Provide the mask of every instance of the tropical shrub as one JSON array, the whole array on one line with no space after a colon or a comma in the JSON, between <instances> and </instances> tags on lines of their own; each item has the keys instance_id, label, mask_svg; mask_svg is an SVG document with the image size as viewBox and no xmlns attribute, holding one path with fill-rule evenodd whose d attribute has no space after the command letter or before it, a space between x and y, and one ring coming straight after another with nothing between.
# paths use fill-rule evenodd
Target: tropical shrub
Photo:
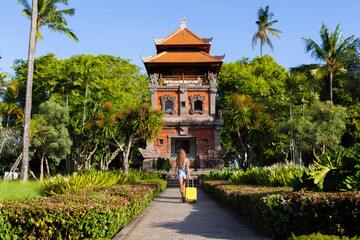
<instances>
[{"instance_id":1,"label":"tropical shrub","mask_svg":"<svg viewBox=\"0 0 360 240\"><path fill-rule=\"evenodd\" d=\"M301 177L297 177L294 186L294 190L307 189L317 191L354 191L360 189L360 153L357 148L348 149L346 150L342 148L338 148L332 151L328 151L319 157L319 161L314 161L314 167Z\"/></svg>"},{"instance_id":2,"label":"tropical shrub","mask_svg":"<svg viewBox=\"0 0 360 240\"><path fill-rule=\"evenodd\" d=\"M113 186L117 184L125 184L128 180L127 176L120 172L116 171L92 171L90 172L80 172L76 174L65 176L58 175L44 180L43 188L42 190L45 194L50 195L55 195L60 194L68 190L80 190L85 188L102 187Z\"/></svg>"},{"instance_id":3,"label":"tropical shrub","mask_svg":"<svg viewBox=\"0 0 360 240\"><path fill-rule=\"evenodd\" d=\"M160 180L161 178L161 173L157 172L148 172L145 170L140 171L133 169L129 169L129 181L133 183L140 182L141 182L144 180L152 181L153 180Z\"/></svg>"},{"instance_id":4,"label":"tropical shrub","mask_svg":"<svg viewBox=\"0 0 360 240\"><path fill-rule=\"evenodd\" d=\"M203 181L203 188L211 193L222 202L255 224L274 238L279 239L290 237L292 233L297 235L310 234L316 232L320 232L324 234L354 236L360 234L360 192L333 193L291 192L292 188L282 187L264 187L240 185L225 181Z\"/></svg>"},{"instance_id":5,"label":"tropical shrub","mask_svg":"<svg viewBox=\"0 0 360 240\"><path fill-rule=\"evenodd\" d=\"M285 186L289 187L293 186L295 179L301 178L303 174L309 170L307 168L296 165L288 164L276 164L271 166L265 167L250 167L245 171L241 171L235 172L230 176L229 180L236 183L243 184L256 185L276 187L281 186Z\"/></svg>"},{"instance_id":6,"label":"tropical shrub","mask_svg":"<svg viewBox=\"0 0 360 240\"><path fill-rule=\"evenodd\" d=\"M224 168L221 172L213 170L210 172L205 174L203 179L206 180L229 180L231 176L235 173L239 171L240 170L237 170L229 168Z\"/></svg>"},{"instance_id":7,"label":"tropical shrub","mask_svg":"<svg viewBox=\"0 0 360 240\"><path fill-rule=\"evenodd\" d=\"M154 159L153 161L153 169L156 169L158 171L162 171L169 172L171 168L171 164L169 159L161 158L159 157L156 162L156 164Z\"/></svg>"},{"instance_id":8,"label":"tropical shrub","mask_svg":"<svg viewBox=\"0 0 360 240\"><path fill-rule=\"evenodd\" d=\"M160 192L150 186L140 185L135 186L127 185L117 186L76 190L67 190L62 194L28 200L10 200L0 202L0 239L73 239L96 238L111 238L117 231L148 206L149 202Z\"/></svg>"},{"instance_id":9,"label":"tropical shrub","mask_svg":"<svg viewBox=\"0 0 360 240\"><path fill-rule=\"evenodd\" d=\"M309 235L305 235L297 236L293 235L287 239L290 240L358 240L359 238L355 236L355 237L350 238L346 236L327 235L326 235L319 233L314 233Z\"/></svg>"}]
</instances>

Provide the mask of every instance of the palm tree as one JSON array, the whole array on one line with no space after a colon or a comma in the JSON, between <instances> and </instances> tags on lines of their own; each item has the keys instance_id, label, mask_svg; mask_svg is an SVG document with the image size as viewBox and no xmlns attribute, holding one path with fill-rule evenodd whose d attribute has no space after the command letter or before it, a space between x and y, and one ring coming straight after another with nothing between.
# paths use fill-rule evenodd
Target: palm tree
<instances>
[{"instance_id":1,"label":"palm tree","mask_svg":"<svg viewBox=\"0 0 360 240\"><path fill-rule=\"evenodd\" d=\"M12 89L14 93L14 97L16 98L18 94L18 89L17 85L13 82L6 82L2 81L6 78L8 78L12 79L10 75L6 73L0 73L0 96L3 92L3 88L8 88Z\"/></svg>"},{"instance_id":2,"label":"palm tree","mask_svg":"<svg viewBox=\"0 0 360 240\"><path fill-rule=\"evenodd\" d=\"M69 4L67 0L38 0L38 11L36 25L35 51L36 53L37 40L43 38L40 32L40 28L43 26L47 26L52 31L64 33L73 40L78 41L78 39L71 29L67 28L67 22L64 17L67 15L72 16L75 12L74 8L62 10L57 10L56 3L62 3L65 5ZM22 4L25 8L22 12L25 17L31 18L31 9L27 1L28 0L19 0L18 2Z\"/></svg>"},{"instance_id":3,"label":"palm tree","mask_svg":"<svg viewBox=\"0 0 360 240\"><path fill-rule=\"evenodd\" d=\"M42 39L42 35L40 33L41 26L47 25L49 29L55 31L67 34L71 38L77 41L78 40L74 33L70 29L66 28L67 23L63 15L68 15L72 16L74 13L74 9L58 10L56 8L56 3L60 2L67 5L67 0L32 0L32 7L28 4L27 0L19 0L18 2L22 4L25 8L22 12L24 15L31 19L31 26L29 43L28 66L27 81L24 123L23 146L23 155L21 172L20 177L22 181L27 181L29 165L28 159L30 139L30 122L31 116L32 94L33 74L36 51L37 40L38 38Z\"/></svg>"},{"instance_id":4,"label":"palm tree","mask_svg":"<svg viewBox=\"0 0 360 240\"><path fill-rule=\"evenodd\" d=\"M29 161L28 157L29 153L30 137L30 123L31 115L32 93L33 76L35 55L35 50L36 40L35 42L36 34L37 10L37 0L33 0L32 3L31 27L30 34L29 42L28 59L27 83L26 92L26 96L24 116L24 124L23 143L22 164L20 176L21 180L25 182L28 180Z\"/></svg>"},{"instance_id":5,"label":"palm tree","mask_svg":"<svg viewBox=\"0 0 360 240\"><path fill-rule=\"evenodd\" d=\"M305 52L311 52L311 56L316 60L325 61L326 64L316 69L312 70L312 74L317 78L321 78L329 74L330 96L330 101L333 106L333 91L332 87L333 83L333 75L335 71L344 70L343 65L341 61L342 57L345 53L353 51L356 52L360 42L359 38L355 39L354 36L349 37L342 41L342 30L339 30L339 23L333 33L329 34L328 29L323 22L320 31L321 45L319 45L310 38L302 38L305 45Z\"/></svg>"},{"instance_id":6,"label":"palm tree","mask_svg":"<svg viewBox=\"0 0 360 240\"><path fill-rule=\"evenodd\" d=\"M268 34L274 35L280 39L278 33L283 33L280 30L270 27L275 23L279 21L277 20L270 21L273 15L272 11L269 14L269 6L266 6L265 9L261 8L258 11L258 21L255 22L258 26L258 30L254 35L252 41L252 46L254 50L254 47L257 43L257 39L260 39L260 46L261 58L263 55L263 45L268 44L271 50L273 51L273 46L271 41L269 38Z\"/></svg>"},{"instance_id":7,"label":"palm tree","mask_svg":"<svg viewBox=\"0 0 360 240\"><path fill-rule=\"evenodd\" d=\"M81 77L80 77L85 84L85 91L84 102L83 115L82 128L82 132L83 134L85 123L86 113L86 109L87 103L88 93L90 81L96 79L98 76L97 72L95 68L98 63L95 61L87 59L86 59L82 61L81 62L81 67L80 69L81 73ZM93 85L95 84L93 83L92 83Z\"/></svg>"}]
</instances>

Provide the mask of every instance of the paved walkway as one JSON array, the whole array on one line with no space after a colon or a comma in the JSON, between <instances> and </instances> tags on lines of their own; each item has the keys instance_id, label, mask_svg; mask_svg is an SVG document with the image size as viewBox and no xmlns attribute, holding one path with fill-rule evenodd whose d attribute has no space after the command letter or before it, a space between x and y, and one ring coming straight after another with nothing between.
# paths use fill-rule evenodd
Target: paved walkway
<instances>
[{"instance_id":1,"label":"paved walkway","mask_svg":"<svg viewBox=\"0 0 360 240\"><path fill-rule=\"evenodd\" d=\"M257 231L245 220L226 208L221 206L207 195L202 189L198 188L198 199L197 203L188 204L179 202L180 193L178 188L167 188L163 193L153 200L152 204L138 217L131 222L131 223L121 230L122 231L113 238L116 240L154 240L178 240L182 239L191 240L220 239L269 239Z\"/></svg>"}]
</instances>

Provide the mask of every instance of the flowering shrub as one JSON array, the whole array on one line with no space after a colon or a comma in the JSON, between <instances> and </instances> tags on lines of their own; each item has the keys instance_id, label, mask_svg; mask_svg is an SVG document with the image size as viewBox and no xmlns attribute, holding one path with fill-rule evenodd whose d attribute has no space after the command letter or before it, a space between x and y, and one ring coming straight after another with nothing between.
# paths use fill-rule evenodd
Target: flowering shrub
<instances>
[{"instance_id":1,"label":"flowering shrub","mask_svg":"<svg viewBox=\"0 0 360 240\"><path fill-rule=\"evenodd\" d=\"M292 192L292 188L284 187L263 187L239 185L226 181L203 181L203 188L211 193L222 202L267 232L273 237L282 239L288 237L293 233L297 235L308 234L316 232L320 232L324 234L328 234L354 236L360 234L360 192L332 193Z\"/></svg>"},{"instance_id":2,"label":"flowering shrub","mask_svg":"<svg viewBox=\"0 0 360 240\"><path fill-rule=\"evenodd\" d=\"M139 214L160 191L150 185L125 185L117 186L76 190L67 190L62 194L49 197L42 197L30 200L12 200L0 202L0 239L75 239L112 237L116 232L134 217ZM161 186L161 183L156 183Z\"/></svg>"},{"instance_id":3,"label":"flowering shrub","mask_svg":"<svg viewBox=\"0 0 360 240\"><path fill-rule=\"evenodd\" d=\"M50 195L55 195L60 194L67 190L78 190L86 188L101 187L113 186L117 184L124 184L129 180L124 174L117 171L93 171L91 172L80 172L76 174L72 175L63 176L59 175L44 180L44 182L42 190L45 194Z\"/></svg>"}]
</instances>

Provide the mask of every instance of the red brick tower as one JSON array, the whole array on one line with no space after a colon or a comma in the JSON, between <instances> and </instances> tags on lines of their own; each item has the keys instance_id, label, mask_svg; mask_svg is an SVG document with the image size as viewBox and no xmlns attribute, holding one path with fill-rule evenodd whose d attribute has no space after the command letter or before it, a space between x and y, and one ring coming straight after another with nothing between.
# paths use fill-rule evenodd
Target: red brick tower
<instances>
[{"instance_id":1,"label":"red brick tower","mask_svg":"<svg viewBox=\"0 0 360 240\"><path fill-rule=\"evenodd\" d=\"M149 57L141 57L151 81L148 87L151 93L151 105L153 109L160 109L165 112L164 120L165 125L160 134L153 142L148 142L146 149L139 149L145 159L142 168L151 169L153 160L161 157L170 159L174 168L175 160L181 147L185 150L192 168L222 168L225 151L220 147L220 133L223 123L221 110L216 115L215 98L218 86L216 80L223 62L224 56L213 56L209 54L212 38L200 38L186 27L185 19L183 16L180 28L164 39L154 39L157 51L157 55Z\"/></svg>"}]
</instances>

